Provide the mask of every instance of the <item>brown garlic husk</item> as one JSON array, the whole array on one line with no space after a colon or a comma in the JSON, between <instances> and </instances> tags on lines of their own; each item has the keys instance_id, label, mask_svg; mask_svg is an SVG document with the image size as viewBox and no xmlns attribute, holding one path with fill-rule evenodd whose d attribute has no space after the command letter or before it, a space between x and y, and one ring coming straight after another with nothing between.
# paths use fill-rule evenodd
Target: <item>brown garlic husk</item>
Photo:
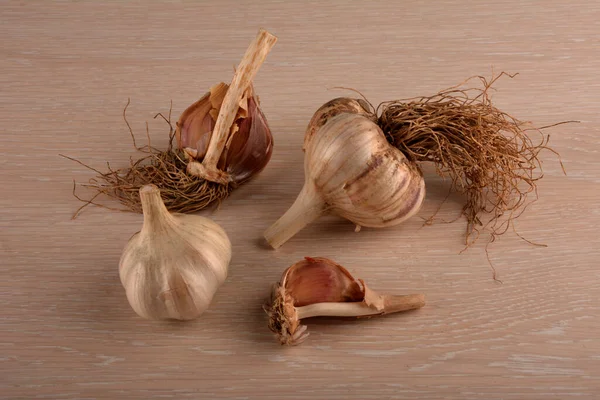
<instances>
[{"instance_id":1,"label":"brown garlic husk","mask_svg":"<svg viewBox=\"0 0 600 400\"><path fill-rule=\"evenodd\" d=\"M240 101L236 117L228 133L228 138L225 148L218 161L217 168L227 173L230 182L238 185L250 179L264 169L270 160L273 148L273 137L266 118L260 108L259 100L250 86ZM184 150L190 160L201 163L206 155L218 115L229 86L222 82L215 85L200 99L185 110L177 123L176 138L179 149Z\"/></svg>"},{"instance_id":2,"label":"brown garlic husk","mask_svg":"<svg viewBox=\"0 0 600 400\"><path fill-rule=\"evenodd\" d=\"M184 111L177 123L176 134L179 148L184 151L188 158L187 173L221 185L240 184L254 176L264 168L270 159L272 151L273 139L265 117L260 108L258 97L254 95L252 82L260 67L277 40L275 36L261 28L256 37L247 50L235 71L231 84L220 83L212 87L208 93Z\"/></svg>"},{"instance_id":3,"label":"brown garlic husk","mask_svg":"<svg viewBox=\"0 0 600 400\"><path fill-rule=\"evenodd\" d=\"M308 337L307 327L299 322L305 318L318 317L369 317L417 309L425 306L425 298L424 294L396 295L380 294L370 289L362 279L356 279L342 266L329 259L320 257L306 258L285 270L279 283L274 285L270 302L264 308L269 317L269 329L276 334L278 341L283 345L298 345Z\"/></svg>"}]
</instances>

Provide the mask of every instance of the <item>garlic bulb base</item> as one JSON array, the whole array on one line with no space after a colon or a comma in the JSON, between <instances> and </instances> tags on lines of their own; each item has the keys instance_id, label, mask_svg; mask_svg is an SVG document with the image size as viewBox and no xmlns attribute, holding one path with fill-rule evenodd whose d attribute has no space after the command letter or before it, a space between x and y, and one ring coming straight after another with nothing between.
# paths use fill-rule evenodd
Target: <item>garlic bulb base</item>
<instances>
[{"instance_id":1,"label":"garlic bulb base","mask_svg":"<svg viewBox=\"0 0 600 400\"><path fill-rule=\"evenodd\" d=\"M231 178L229 174L216 168L211 168L199 162L195 161L190 161L187 166L187 172L191 175L200 177L206 180L224 185L226 185L231 182Z\"/></svg>"}]
</instances>

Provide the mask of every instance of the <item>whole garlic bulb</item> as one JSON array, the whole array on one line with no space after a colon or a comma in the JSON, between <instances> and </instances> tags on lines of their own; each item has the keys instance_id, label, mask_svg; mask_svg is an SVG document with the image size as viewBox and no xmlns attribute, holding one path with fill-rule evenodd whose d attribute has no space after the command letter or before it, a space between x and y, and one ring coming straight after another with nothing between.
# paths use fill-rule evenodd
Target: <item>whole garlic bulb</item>
<instances>
[{"instance_id":1,"label":"whole garlic bulb","mask_svg":"<svg viewBox=\"0 0 600 400\"><path fill-rule=\"evenodd\" d=\"M124 249L119 265L120 279L125 289L128 301L135 312L143 318L158 320L169 319L188 320L196 318L208 308L216 291L225 281L231 256L231 244L225 232L218 224L204 217L177 213L172 214L168 212L161 198L159 189L153 185L146 185L140 189L144 220L142 229L131 238Z\"/></svg>"},{"instance_id":2,"label":"whole garlic bulb","mask_svg":"<svg viewBox=\"0 0 600 400\"><path fill-rule=\"evenodd\" d=\"M272 247L278 248L306 225L327 212L344 217L359 226L374 227L384 227L398 224L414 215L421 207L425 194L425 185L422 175L415 164L409 162L403 153L388 142L382 130L367 114L358 102L354 106L343 104L344 110L332 109L330 115L325 115L323 123L314 130L315 118L311 121L305 139L305 183L293 206L272 226L265 233L265 237ZM346 108L358 110L348 112ZM322 114L320 109L315 115Z\"/></svg>"},{"instance_id":3,"label":"whole garlic bulb","mask_svg":"<svg viewBox=\"0 0 600 400\"><path fill-rule=\"evenodd\" d=\"M191 106L183 113L177 124L176 134L179 148L183 150L190 159L186 168L188 173L206 180L224 185L243 183L262 170L270 160L272 149L272 136L265 117L260 110L258 97L254 96L252 82L260 67L277 40L275 36L261 28L236 69L230 85L218 84L212 87L209 93Z\"/></svg>"},{"instance_id":4,"label":"whole garlic bulb","mask_svg":"<svg viewBox=\"0 0 600 400\"><path fill-rule=\"evenodd\" d=\"M319 194L332 212L350 220L358 225L369 227L382 227L398 224L417 212L424 198L425 192L424 180L419 172L398 149L390 145L378 125L362 115L345 113L334 117L313 137L306 150L305 172L309 181Z\"/></svg>"}]
</instances>

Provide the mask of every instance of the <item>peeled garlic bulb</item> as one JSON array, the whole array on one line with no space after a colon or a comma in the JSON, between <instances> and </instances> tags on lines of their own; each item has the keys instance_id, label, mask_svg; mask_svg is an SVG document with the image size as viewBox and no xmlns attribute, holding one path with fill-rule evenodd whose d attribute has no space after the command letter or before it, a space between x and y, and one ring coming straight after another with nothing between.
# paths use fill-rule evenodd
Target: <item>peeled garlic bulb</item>
<instances>
[{"instance_id":1,"label":"peeled garlic bulb","mask_svg":"<svg viewBox=\"0 0 600 400\"><path fill-rule=\"evenodd\" d=\"M158 188L153 185L146 185L140 189L144 218L142 230L134 235L127 244L121 257L119 269L121 281L126 291L127 298L134 311L143 318L158 320L169 319L187 320L196 318L206 310L211 302L216 291L225 281L231 256L231 244L224 230L216 223L206 218L193 215L169 213L162 200Z\"/></svg>"},{"instance_id":2,"label":"peeled garlic bulb","mask_svg":"<svg viewBox=\"0 0 600 400\"><path fill-rule=\"evenodd\" d=\"M305 182L303 188L292 207L272 226L265 233L265 237L272 247L278 248L305 226L325 213L331 213L344 217L359 226L372 227L384 227L398 224L414 215L421 207L425 194L425 183L417 166L409 162L403 153L388 142L379 126L370 117L359 102L354 105L342 104L342 111L333 107L328 114L322 112L323 106L315 115L325 115L311 121L305 139ZM345 108L358 110L348 112Z\"/></svg>"}]
</instances>

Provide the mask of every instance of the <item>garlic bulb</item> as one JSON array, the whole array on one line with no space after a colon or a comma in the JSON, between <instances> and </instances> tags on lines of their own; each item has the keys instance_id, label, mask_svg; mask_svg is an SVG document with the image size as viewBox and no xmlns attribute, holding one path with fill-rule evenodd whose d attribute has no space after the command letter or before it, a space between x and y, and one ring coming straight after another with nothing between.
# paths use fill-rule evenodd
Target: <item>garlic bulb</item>
<instances>
[{"instance_id":1,"label":"garlic bulb","mask_svg":"<svg viewBox=\"0 0 600 400\"><path fill-rule=\"evenodd\" d=\"M278 248L305 226L326 212L341 216L353 222L358 226L375 227L384 227L398 224L414 215L421 207L425 194L425 183L417 166L409 162L403 153L388 142L383 132L370 116L361 103L352 99L354 103L338 104L342 109L328 103L319 110L309 125L305 139L305 183L294 204L278 221L265 232L265 237L272 247ZM329 112L322 112L325 107L330 108Z\"/></svg>"},{"instance_id":2,"label":"garlic bulb","mask_svg":"<svg viewBox=\"0 0 600 400\"><path fill-rule=\"evenodd\" d=\"M259 101L250 85L245 93L238 106L237 114L228 134L229 139L217 164L218 169L229 175L229 182L239 185L248 180L263 170L270 160L273 148L273 137L265 117L260 108ZM179 148L185 150L192 160L202 161L206 155L218 115L229 86L224 83L219 83L210 88L209 92L183 112L177 123L176 136Z\"/></svg>"},{"instance_id":3,"label":"garlic bulb","mask_svg":"<svg viewBox=\"0 0 600 400\"><path fill-rule=\"evenodd\" d=\"M542 163L539 154L546 149L557 155L556 151L548 147L549 136L541 130L570 121L539 128L514 117L494 106L489 93L494 83L502 76L515 77L502 72L489 80L482 76L471 77L461 84L441 91L436 94L380 103L376 108L365 100L338 98L323 105L314 115L306 131L303 147L305 151L305 184L296 201L286 214L264 233L272 247L278 247L306 225L326 212L337 214L361 226L382 227L397 224L417 213L425 195L424 182L417 163L433 163L438 175L450 181L450 189L466 198L461 213L467 221L465 244L470 247L484 229L491 233L490 240L510 230L511 225L530 203L528 196L537 193L537 181L543 177ZM478 79L483 87L472 87L465 84L471 79Z\"/></svg>"},{"instance_id":4,"label":"garlic bulb","mask_svg":"<svg viewBox=\"0 0 600 400\"><path fill-rule=\"evenodd\" d=\"M249 46L236 70L230 86L221 83L213 86L209 93L188 108L182 115L177 124L176 135L180 149L184 150L190 159L186 168L188 173L206 180L224 185L241 183L249 179L263 169L270 159L272 148L272 137L264 116L260 110L258 98L254 96L252 82L260 67L277 40L275 36L261 28L256 37Z\"/></svg>"},{"instance_id":5,"label":"garlic bulb","mask_svg":"<svg viewBox=\"0 0 600 400\"><path fill-rule=\"evenodd\" d=\"M189 320L198 317L207 309L215 293L227 277L228 266L231 258L231 244L225 232L218 224L204 217L184 214L172 214L168 212L161 198L158 188L153 185L146 185L140 189L144 220L142 229L131 238L124 249L119 265L120 279L125 289L128 301L135 312L143 318L158 320L167 319Z\"/></svg>"}]
</instances>

